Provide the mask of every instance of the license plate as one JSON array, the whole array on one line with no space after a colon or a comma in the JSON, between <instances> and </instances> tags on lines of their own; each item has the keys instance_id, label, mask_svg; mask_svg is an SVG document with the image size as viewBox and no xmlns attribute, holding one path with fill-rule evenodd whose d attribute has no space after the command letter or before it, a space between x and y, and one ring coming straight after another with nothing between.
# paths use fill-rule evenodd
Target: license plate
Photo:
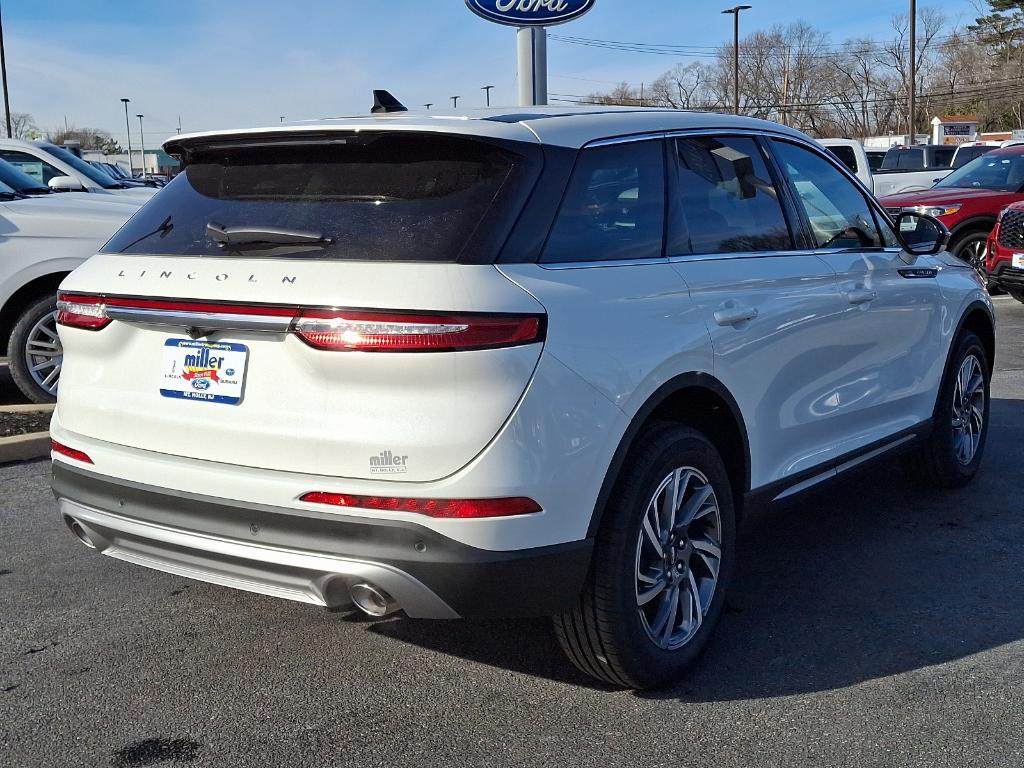
<instances>
[{"instance_id":1,"label":"license plate","mask_svg":"<svg viewBox=\"0 0 1024 768\"><path fill-rule=\"evenodd\" d=\"M248 352L247 346L235 343L218 343L172 338L165 341L160 382L160 394L165 397L195 400L224 404L237 405L242 399Z\"/></svg>"},{"instance_id":2,"label":"license plate","mask_svg":"<svg viewBox=\"0 0 1024 768\"><path fill-rule=\"evenodd\" d=\"M1024 269L1024 253L1016 253L1012 255L1011 267L1018 269Z\"/></svg>"}]
</instances>

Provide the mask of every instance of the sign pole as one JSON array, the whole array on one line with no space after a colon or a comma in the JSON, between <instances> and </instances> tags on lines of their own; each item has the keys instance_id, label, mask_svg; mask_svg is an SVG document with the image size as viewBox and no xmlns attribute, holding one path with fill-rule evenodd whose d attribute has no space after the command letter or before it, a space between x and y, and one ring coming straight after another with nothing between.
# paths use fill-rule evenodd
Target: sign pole
<instances>
[{"instance_id":1,"label":"sign pole","mask_svg":"<svg viewBox=\"0 0 1024 768\"><path fill-rule=\"evenodd\" d=\"M544 27L533 26L517 28L518 93L520 106L546 105L548 91L547 74L546 31Z\"/></svg>"}]
</instances>

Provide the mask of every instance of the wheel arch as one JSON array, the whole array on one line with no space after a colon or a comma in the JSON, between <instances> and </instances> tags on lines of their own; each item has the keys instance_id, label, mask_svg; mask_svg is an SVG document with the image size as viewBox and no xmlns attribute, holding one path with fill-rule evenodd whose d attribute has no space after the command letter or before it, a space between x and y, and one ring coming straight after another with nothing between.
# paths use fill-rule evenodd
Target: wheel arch
<instances>
[{"instance_id":1,"label":"wheel arch","mask_svg":"<svg viewBox=\"0 0 1024 768\"><path fill-rule=\"evenodd\" d=\"M950 246L957 244L960 239L970 234L983 232L990 233L996 223L996 217L991 215L984 215L980 216L974 216L956 224L951 230L950 237Z\"/></svg>"},{"instance_id":2,"label":"wheel arch","mask_svg":"<svg viewBox=\"0 0 1024 768\"><path fill-rule=\"evenodd\" d=\"M710 374L694 372L675 376L652 393L633 417L624 433L614 454L602 485L588 531L588 537L595 536L601 524L608 500L618 480L622 467L640 435L648 424L659 421L675 422L698 430L714 444L726 465L730 478L737 517L741 515L744 496L750 488L750 450L746 426L737 402L724 384Z\"/></svg>"},{"instance_id":3,"label":"wheel arch","mask_svg":"<svg viewBox=\"0 0 1024 768\"><path fill-rule=\"evenodd\" d=\"M981 341L985 349L990 377L994 370L995 360L995 320L988 306L982 300L973 300L963 311L954 332L950 336L950 341L947 351L942 381L944 382L952 364L952 358L956 351L957 341L965 330L975 333ZM936 394L936 400L933 412L937 414L940 404L942 385L940 381L939 390Z\"/></svg>"},{"instance_id":4,"label":"wheel arch","mask_svg":"<svg viewBox=\"0 0 1024 768\"><path fill-rule=\"evenodd\" d=\"M70 271L58 271L39 276L31 280L14 292L4 303L0 311L0 353L5 355L9 353L8 347L11 333L19 315L26 306L36 300L50 293L55 293L63 279L68 275Z\"/></svg>"}]
</instances>

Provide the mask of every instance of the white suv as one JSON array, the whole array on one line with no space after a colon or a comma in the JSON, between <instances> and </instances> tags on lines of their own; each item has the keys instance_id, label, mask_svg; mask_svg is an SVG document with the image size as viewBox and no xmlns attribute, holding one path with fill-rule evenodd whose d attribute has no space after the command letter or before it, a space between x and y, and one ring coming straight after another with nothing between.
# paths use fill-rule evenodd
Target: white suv
<instances>
[{"instance_id":1,"label":"white suv","mask_svg":"<svg viewBox=\"0 0 1024 768\"><path fill-rule=\"evenodd\" d=\"M750 505L786 498L874 460L901 457L915 477L940 486L959 486L975 476L985 444L994 342L993 307L975 271L941 251L946 232L928 217L903 213L895 224L841 164L802 134L771 123L728 116L653 110L531 110L451 118L403 113L174 137L166 146L186 168L93 258L64 281L59 307L65 366L53 425L54 488L65 523L84 543L115 558L214 583L377 616L401 609L410 617L553 615L563 647L579 668L614 685L642 687L669 682L701 651L718 620L734 563L736 523Z\"/></svg>"}]
</instances>

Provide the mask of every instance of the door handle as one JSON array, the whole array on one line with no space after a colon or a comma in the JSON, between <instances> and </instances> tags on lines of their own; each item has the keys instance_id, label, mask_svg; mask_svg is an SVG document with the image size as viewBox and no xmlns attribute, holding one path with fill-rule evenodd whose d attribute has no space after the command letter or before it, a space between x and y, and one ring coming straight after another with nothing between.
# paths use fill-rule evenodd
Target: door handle
<instances>
[{"instance_id":1,"label":"door handle","mask_svg":"<svg viewBox=\"0 0 1024 768\"><path fill-rule=\"evenodd\" d=\"M754 307L737 306L724 308L715 311L714 316L715 322L721 326L726 326L735 325L756 318L758 314L758 310Z\"/></svg>"},{"instance_id":2,"label":"door handle","mask_svg":"<svg viewBox=\"0 0 1024 768\"><path fill-rule=\"evenodd\" d=\"M848 301L851 305L857 305L869 303L877 298L877 291L863 288L849 290L846 294Z\"/></svg>"}]
</instances>

